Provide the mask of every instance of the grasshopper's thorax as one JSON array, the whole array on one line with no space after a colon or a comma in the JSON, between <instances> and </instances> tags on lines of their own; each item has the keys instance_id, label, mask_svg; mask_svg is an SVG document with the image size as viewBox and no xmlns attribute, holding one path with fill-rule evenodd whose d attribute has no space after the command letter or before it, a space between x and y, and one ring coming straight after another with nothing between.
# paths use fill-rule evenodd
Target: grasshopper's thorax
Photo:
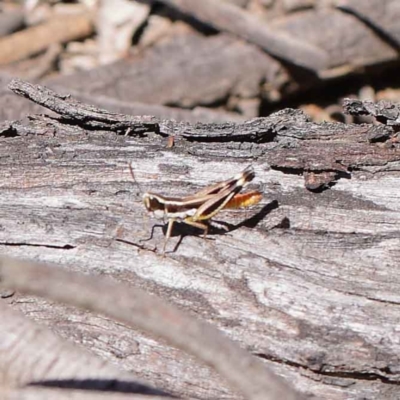
<instances>
[{"instance_id":1,"label":"grasshopper's thorax","mask_svg":"<svg viewBox=\"0 0 400 400\"><path fill-rule=\"evenodd\" d=\"M182 219L195 214L197 210L197 205L196 207L189 205L185 204L185 200L180 198L173 198L147 192L143 196L143 202L145 206L148 211L153 213L155 217L159 219L165 217L169 218Z\"/></svg>"}]
</instances>

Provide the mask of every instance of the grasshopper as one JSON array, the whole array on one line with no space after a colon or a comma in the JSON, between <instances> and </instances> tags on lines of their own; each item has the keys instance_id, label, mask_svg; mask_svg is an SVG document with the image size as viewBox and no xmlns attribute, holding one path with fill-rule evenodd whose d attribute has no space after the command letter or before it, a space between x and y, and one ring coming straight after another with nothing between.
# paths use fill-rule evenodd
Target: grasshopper
<instances>
[{"instance_id":1,"label":"grasshopper","mask_svg":"<svg viewBox=\"0 0 400 400\"><path fill-rule=\"evenodd\" d=\"M241 194L240 191L250 182L254 179L255 175L253 168L250 166L232 178L207 187L191 196L181 197L169 197L151 192L147 192L143 194L143 202L147 210L154 213L157 218L168 217L168 225L163 248L163 253L165 253L166 246L172 232L175 221L179 221L203 230L205 238L208 232L208 226L207 222L219 212L224 209L234 209L251 206L257 204L262 199L262 194L256 190ZM135 180L131 164L130 165L130 171L133 178Z\"/></svg>"}]
</instances>

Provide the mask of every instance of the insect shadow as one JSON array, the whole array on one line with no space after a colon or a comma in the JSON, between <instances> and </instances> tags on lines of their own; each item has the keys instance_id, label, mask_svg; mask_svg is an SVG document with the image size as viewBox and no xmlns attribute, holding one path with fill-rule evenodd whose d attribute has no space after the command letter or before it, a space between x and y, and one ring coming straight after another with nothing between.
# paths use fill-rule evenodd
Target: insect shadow
<instances>
[{"instance_id":1,"label":"insect shadow","mask_svg":"<svg viewBox=\"0 0 400 400\"><path fill-rule=\"evenodd\" d=\"M206 221L209 227L206 239L209 236L226 234L242 227L255 228L266 216L279 207L278 200L274 200L265 205L255 214L249 218L247 218L237 224L232 224L224 221L216 220ZM198 236L202 234L202 230L182 222L177 221L171 233L171 237L180 236L179 240L171 251L167 251L166 253L173 253L178 249L182 241L185 236ZM142 242L152 240L154 235L155 228L161 228L165 236L168 226L168 222L160 224L154 224L152 227L150 236L148 238L139 240ZM286 220L279 225L282 227L288 227Z\"/></svg>"}]
</instances>

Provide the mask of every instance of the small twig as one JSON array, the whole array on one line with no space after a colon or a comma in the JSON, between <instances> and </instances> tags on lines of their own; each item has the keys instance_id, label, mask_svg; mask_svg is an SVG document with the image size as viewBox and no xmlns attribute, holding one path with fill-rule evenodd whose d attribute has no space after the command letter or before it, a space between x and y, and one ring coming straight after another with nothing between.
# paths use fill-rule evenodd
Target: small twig
<instances>
[{"instance_id":1,"label":"small twig","mask_svg":"<svg viewBox=\"0 0 400 400\"><path fill-rule=\"evenodd\" d=\"M158 298L150 295L136 288L126 286L101 277L81 275L50 266L0 257L0 279L5 285L28 294L35 295L105 314L136 328L142 329L166 340L171 344L197 357L217 371L250 400L298 400L304 398L287 384L267 369L263 362L239 347L212 326L192 318Z\"/></svg>"},{"instance_id":2,"label":"small twig","mask_svg":"<svg viewBox=\"0 0 400 400\"><path fill-rule=\"evenodd\" d=\"M54 18L42 24L23 30L0 39L0 65L2 65L21 60L45 50L51 45L57 43L64 43L89 36L93 31L93 27L90 18L86 15L73 15Z\"/></svg>"}]
</instances>

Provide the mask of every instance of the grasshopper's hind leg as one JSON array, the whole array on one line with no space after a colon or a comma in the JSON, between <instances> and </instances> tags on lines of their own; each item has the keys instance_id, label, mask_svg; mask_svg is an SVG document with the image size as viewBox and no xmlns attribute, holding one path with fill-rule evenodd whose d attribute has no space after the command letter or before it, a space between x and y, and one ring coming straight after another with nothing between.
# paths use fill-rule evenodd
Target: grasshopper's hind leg
<instances>
[{"instance_id":1,"label":"grasshopper's hind leg","mask_svg":"<svg viewBox=\"0 0 400 400\"><path fill-rule=\"evenodd\" d=\"M197 221L193 221L190 217L183 219L183 222L189 225L197 228L203 230L204 234L203 235L204 238L206 238L208 231L209 227L207 224Z\"/></svg>"}]
</instances>

